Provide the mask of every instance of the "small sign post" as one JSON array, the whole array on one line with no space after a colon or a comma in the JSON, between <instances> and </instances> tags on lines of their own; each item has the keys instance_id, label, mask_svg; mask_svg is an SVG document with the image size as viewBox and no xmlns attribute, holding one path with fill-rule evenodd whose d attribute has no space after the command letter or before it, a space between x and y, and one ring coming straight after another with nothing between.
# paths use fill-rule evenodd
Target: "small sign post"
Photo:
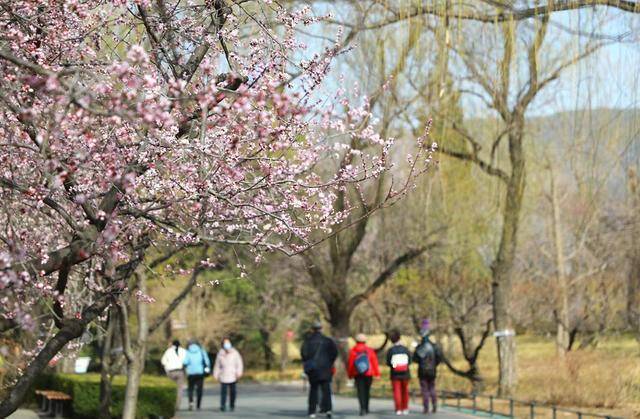
<instances>
[{"instance_id":1,"label":"small sign post","mask_svg":"<svg viewBox=\"0 0 640 419\"><path fill-rule=\"evenodd\" d=\"M503 329L505 330L495 331L493 334L494 337L498 338L510 336L515 336L516 334L514 330L510 329Z\"/></svg>"}]
</instances>

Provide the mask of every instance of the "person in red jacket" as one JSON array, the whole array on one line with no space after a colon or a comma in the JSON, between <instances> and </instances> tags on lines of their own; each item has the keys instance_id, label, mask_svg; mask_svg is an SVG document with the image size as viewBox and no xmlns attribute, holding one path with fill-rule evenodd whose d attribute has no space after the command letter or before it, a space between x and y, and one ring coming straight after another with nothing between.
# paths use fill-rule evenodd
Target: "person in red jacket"
<instances>
[{"instance_id":1,"label":"person in red jacket","mask_svg":"<svg viewBox=\"0 0 640 419\"><path fill-rule=\"evenodd\" d=\"M348 374L349 378L355 379L355 384L357 391L360 408L360 417L369 413L369 408L370 390L372 383L373 377L380 377L379 365L377 356L374 350L366 345L366 336L360 333L356 337L356 345L350 351L348 363Z\"/></svg>"}]
</instances>

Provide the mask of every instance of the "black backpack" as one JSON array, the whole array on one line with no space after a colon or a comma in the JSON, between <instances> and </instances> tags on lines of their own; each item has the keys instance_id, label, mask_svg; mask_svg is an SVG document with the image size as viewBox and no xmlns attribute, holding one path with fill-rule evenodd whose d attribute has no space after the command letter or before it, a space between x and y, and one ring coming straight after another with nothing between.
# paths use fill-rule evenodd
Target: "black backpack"
<instances>
[{"instance_id":1,"label":"black backpack","mask_svg":"<svg viewBox=\"0 0 640 419\"><path fill-rule=\"evenodd\" d=\"M437 361L436 347L430 342L426 341L417 348L416 351L419 361L419 375L424 378L433 379L436 377Z\"/></svg>"}]
</instances>

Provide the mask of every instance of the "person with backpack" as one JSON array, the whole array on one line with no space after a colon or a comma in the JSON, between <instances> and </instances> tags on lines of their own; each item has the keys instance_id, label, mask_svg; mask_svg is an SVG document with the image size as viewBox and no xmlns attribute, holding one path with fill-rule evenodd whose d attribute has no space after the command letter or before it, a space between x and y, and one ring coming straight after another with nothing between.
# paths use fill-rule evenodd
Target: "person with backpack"
<instances>
[{"instance_id":1,"label":"person with backpack","mask_svg":"<svg viewBox=\"0 0 640 419\"><path fill-rule=\"evenodd\" d=\"M430 331L428 327L428 321L424 321L421 332L422 338L421 343L417 346L413 356L413 361L418 364L418 374L423 402L423 413L429 413L429 402L431 399L432 405L432 412L437 412L437 398L435 384L436 384L437 368L439 364L443 361L443 355L439 346L430 340Z\"/></svg>"},{"instance_id":2,"label":"person with backpack","mask_svg":"<svg viewBox=\"0 0 640 419\"><path fill-rule=\"evenodd\" d=\"M207 352L199 345L197 341L192 339L189 343L184 362L186 370L188 385L189 410L193 410L193 393L195 388L196 394L196 407L199 411L201 407L201 403L203 392L204 379L211 371L211 363Z\"/></svg>"},{"instance_id":3,"label":"person with backpack","mask_svg":"<svg viewBox=\"0 0 640 419\"><path fill-rule=\"evenodd\" d=\"M400 341L401 336L399 331L395 330L390 333L390 339L393 345L387 352L386 362L390 369L390 375L392 386L396 415L409 415L409 393L408 386L410 378L410 371L409 366L411 362L411 354L407 347L403 345Z\"/></svg>"},{"instance_id":4,"label":"person with backpack","mask_svg":"<svg viewBox=\"0 0 640 419\"><path fill-rule=\"evenodd\" d=\"M215 379L221 383L221 405L220 409L223 413L226 409L227 394L229 391L229 403L230 411L234 411L235 407L236 393L236 384L243 373L243 363L241 355L232 345L229 338L224 338L222 344L222 348L218 353L215 360L213 374Z\"/></svg>"},{"instance_id":5,"label":"person with backpack","mask_svg":"<svg viewBox=\"0 0 640 419\"><path fill-rule=\"evenodd\" d=\"M168 377L174 381L177 387L176 402L176 410L180 409L185 377L184 372L184 360L186 356L186 350L180 346L180 340L174 340L171 344L165 351L161 359L161 363Z\"/></svg>"},{"instance_id":6,"label":"person with backpack","mask_svg":"<svg viewBox=\"0 0 640 419\"><path fill-rule=\"evenodd\" d=\"M350 350L348 362L348 369L347 371L349 378L354 379L357 392L360 409L360 417L369 413L369 408L370 390L372 383L374 377L380 377L380 374L377 355L373 349L366 345L366 336L361 333L356 336L356 345Z\"/></svg>"},{"instance_id":7,"label":"person with backpack","mask_svg":"<svg viewBox=\"0 0 640 419\"><path fill-rule=\"evenodd\" d=\"M316 411L318 404L318 396L319 390L322 394L320 401L320 413L324 413L329 419L332 415L332 406L331 391L332 371L333 365L338 355L338 350L335 342L321 333L322 327L321 322L316 322L312 324L311 332L306 336L301 349L301 355L304 371L309 381L309 387L308 410L309 417L316 417Z\"/></svg>"}]
</instances>

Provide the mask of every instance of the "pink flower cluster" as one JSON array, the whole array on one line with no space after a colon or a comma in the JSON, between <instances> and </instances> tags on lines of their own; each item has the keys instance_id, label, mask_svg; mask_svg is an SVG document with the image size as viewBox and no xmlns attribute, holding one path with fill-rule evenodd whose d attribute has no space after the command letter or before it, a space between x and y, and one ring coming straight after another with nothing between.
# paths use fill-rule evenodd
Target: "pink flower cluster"
<instances>
[{"instance_id":1,"label":"pink flower cluster","mask_svg":"<svg viewBox=\"0 0 640 419\"><path fill-rule=\"evenodd\" d=\"M310 246L312 231L330 231L350 210L335 211L336 196L349 184L363 182L390 168L389 155L393 142L378 136L366 103L341 114L347 104L343 91L334 96L334 106L322 107L313 99L340 48L337 44L297 64L292 57L303 55L303 46L295 36L295 26L313 24L317 19L306 9L291 12L267 1L282 30L274 31L260 14L244 19L250 12L239 6L219 7L220 2L181 1L175 3L170 16L160 5L166 2L74 1L0 0L0 75L0 289L2 293L0 315L27 327L35 327L31 310L42 311L46 301L55 301L69 314L81 311L100 293L126 291L126 285L109 283L109 265L124 266L144 241L165 246L185 246L205 242L249 245L256 251L279 249L294 254ZM431 149L421 142L412 163L412 177L422 172L429 163ZM335 154L342 169L326 176L318 167ZM140 294L138 300L151 303L154 298ZM299 76L293 81L290 74L292 64Z\"/></svg>"}]
</instances>

